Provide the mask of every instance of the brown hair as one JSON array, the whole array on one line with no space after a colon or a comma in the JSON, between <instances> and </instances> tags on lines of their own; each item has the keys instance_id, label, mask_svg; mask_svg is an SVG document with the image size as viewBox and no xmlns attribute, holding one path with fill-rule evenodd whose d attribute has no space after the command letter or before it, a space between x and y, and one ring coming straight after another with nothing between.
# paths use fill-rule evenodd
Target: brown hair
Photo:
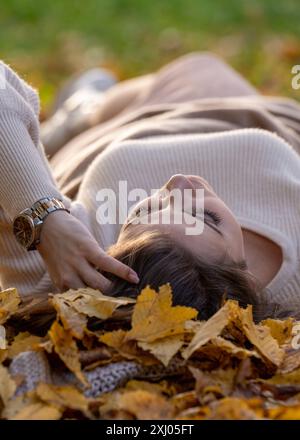
<instances>
[{"instance_id":1,"label":"brown hair","mask_svg":"<svg viewBox=\"0 0 300 440\"><path fill-rule=\"evenodd\" d=\"M111 274L105 273L107 277L113 281L112 287L108 294L112 296L124 295L125 296L136 297L142 288L148 285L155 289L164 284L170 283L173 295L173 304L190 306L196 308L199 312L199 319L207 319L220 308L225 299L235 299L242 305L251 304L258 305L258 285L244 269L244 263L225 263L215 264L206 262L175 241L169 234L153 230L144 232L137 237L132 238L128 237L109 248L108 253L132 268L138 273L140 280L138 285L131 284Z\"/></svg>"}]
</instances>

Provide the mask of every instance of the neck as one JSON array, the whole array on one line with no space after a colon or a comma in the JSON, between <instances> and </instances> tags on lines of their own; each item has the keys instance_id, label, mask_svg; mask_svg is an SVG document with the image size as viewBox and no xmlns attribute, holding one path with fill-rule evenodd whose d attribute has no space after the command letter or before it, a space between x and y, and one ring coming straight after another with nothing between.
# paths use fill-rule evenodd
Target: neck
<instances>
[{"instance_id":1,"label":"neck","mask_svg":"<svg viewBox=\"0 0 300 440\"><path fill-rule=\"evenodd\" d=\"M244 241L245 257L249 270L259 282L264 289L272 280L280 269L283 260L281 247L267 238L254 232L250 231L246 229L242 229Z\"/></svg>"}]
</instances>

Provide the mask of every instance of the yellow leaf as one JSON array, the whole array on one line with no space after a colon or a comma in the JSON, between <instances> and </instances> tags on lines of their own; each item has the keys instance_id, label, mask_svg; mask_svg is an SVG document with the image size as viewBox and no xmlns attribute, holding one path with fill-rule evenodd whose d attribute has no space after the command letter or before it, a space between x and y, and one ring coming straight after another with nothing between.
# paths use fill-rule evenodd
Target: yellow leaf
<instances>
[{"instance_id":1,"label":"yellow leaf","mask_svg":"<svg viewBox=\"0 0 300 440\"><path fill-rule=\"evenodd\" d=\"M131 298L117 297L110 297L102 294L99 290L95 290L90 288L82 288L78 290L70 290L58 296L63 299L68 301L77 312L84 314L90 317L95 317L101 319L107 319L112 316L114 312L118 307L132 303L135 303L135 300Z\"/></svg>"},{"instance_id":2,"label":"yellow leaf","mask_svg":"<svg viewBox=\"0 0 300 440\"><path fill-rule=\"evenodd\" d=\"M134 339L141 342L151 342L166 337L184 333L185 330L184 325L186 321L196 317L198 313L195 309L189 307L179 306L172 307L172 295L170 285L165 285L160 288L158 293L149 287L146 287L137 298L137 302L134 308L132 319L132 329L127 333L126 340Z\"/></svg>"},{"instance_id":3,"label":"yellow leaf","mask_svg":"<svg viewBox=\"0 0 300 440\"><path fill-rule=\"evenodd\" d=\"M138 342L138 346L139 346L144 350L149 351L166 366L168 366L169 362L182 346L184 341L183 340L183 335L179 334L179 335L170 336L165 338L159 339L152 342Z\"/></svg>"},{"instance_id":4,"label":"yellow leaf","mask_svg":"<svg viewBox=\"0 0 300 440\"><path fill-rule=\"evenodd\" d=\"M173 408L166 398L155 392L150 392L146 390L136 390L134 391L125 391L124 393L114 392L109 395L105 404L100 407L100 410L102 418L118 418L125 413L125 414L134 416L136 419L145 420L154 420L170 419L173 415Z\"/></svg>"},{"instance_id":5,"label":"yellow leaf","mask_svg":"<svg viewBox=\"0 0 300 440\"><path fill-rule=\"evenodd\" d=\"M89 386L88 382L81 370L81 365L79 359L79 351L75 341L72 336L70 332L65 330L56 320L52 325L49 331L49 336L53 344L55 351L64 363L76 376L84 385Z\"/></svg>"},{"instance_id":6,"label":"yellow leaf","mask_svg":"<svg viewBox=\"0 0 300 440\"><path fill-rule=\"evenodd\" d=\"M183 352L182 354L185 359L187 359L197 350L209 341L214 338L220 335L220 334L229 322L231 318L235 313L235 309L239 306L233 301L227 301L223 307L201 326L195 334L192 340L188 346Z\"/></svg>"},{"instance_id":7,"label":"yellow leaf","mask_svg":"<svg viewBox=\"0 0 300 440\"><path fill-rule=\"evenodd\" d=\"M13 417L9 420L57 420L61 418L62 413L58 408L45 404L41 402L37 402L24 407L24 408Z\"/></svg>"},{"instance_id":8,"label":"yellow leaf","mask_svg":"<svg viewBox=\"0 0 300 440\"><path fill-rule=\"evenodd\" d=\"M39 345L42 339L43 338L33 335L32 335L28 332L20 332L14 339L11 345L9 345L8 350L8 357L11 359L18 355L20 353L26 351L39 349Z\"/></svg>"},{"instance_id":9,"label":"yellow leaf","mask_svg":"<svg viewBox=\"0 0 300 440\"><path fill-rule=\"evenodd\" d=\"M19 295L17 289L13 288L11 288L0 292L0 324L3 324L11 315L17 311L18 307L19 304L21 300Z\"/></svg>"},{"instance_id":10,"label":"yellow leaf","mask_svg":"<svg viewBox=\"0 0 300 440\"><path fill-rule=\"evenodd\" d=\"M279 346L277 341L271 336L269 327L261 325L255 325L253 321L252 308L250 305L245 309L239 307L236 301L228 300L225 305L214 315L197 331L189 345L183 353L183 357L187 359L197 350L212 339L220 335L221 333L228 324L232 322L234 325L231 331L233 331L234 327L238 327L247 338L255 347L261 355L278 367L283 362L284 352Z\"/></svg>"},{"instance_id":11,"label":"yellow leaf","mask_svg":"<svg viewBox=\"0 0 300 440\"><path fill-rule=\"evenodd\" d=\"M9 374L8 370L2 365L0 365L0 396L5 406L14 394L16 390L16 384Z\"/></svg>"},{"instance_id":12,"label":"yellow leaf","mask_svg":"<svg viewBox=\"0 0 300 440\"><path fill-rule=\"evenodd\" d=\"M14 398L9 400L6 405L1 415L3 419L11 419L17 415L24 408L34 403L38 403L38 400L35 395L28 395L28 393L26 393L15 397Z\"/></svg>"},{"instance_id":13,"label":"yellow leaf","mask_svg":"<svg viewBox=\"0 0 300 440\"><path fill-rule=\"evenodd\" d=\"M173 409L172 405L168 402L166 398L155 393L150 392L145 390L138 390L134 391L129 391L120 396L119 400L119 406L129 412L133 414L137 419L142 420L152 419L159 420L171 418L173 414Z\"/></svg>"},{"instance_id":14,"label":"yellow leaf","mask_svg":"<svg viewBox=\"0 0 300 440\"><path fill-rule=\"evenodd\" d=\"M232 355L234 355L239 358L243 359L244 358L251 357L260 358L260 357L259 353L254 350L249 350L240 346L236 345L229 340L223 338L219 336L217 337L212 339L211 342L214 346L224 350Z\"/></svg>"},{"instance_id":15,"label":"yellow leaf","mask_svg":"<svg viewBox=\"0 0 300 440\"><path fill-rule=\"evenodd\" d=\"M154 359L151 355L144 352L137 345L136 341L126 341L125 339L127 332L121 329L110 332L107 332L99 337L99 341L102 342L118 351L120 355L127 359L133 360L137 360L146 364L153 364Z\"/></svg>"},{"instance_id":16,"label":"yellow leaf","mask_svg":"<svg viewBox=\"0 0 300 440\"><path fill-rule=\"evenodd\" d=\"M267 416L272 419L277 420L299 420L300 418L300 404L294 405L289 407L287 406L282 406L268 409L267 412Z\"/></svg>"},{"instance_id":17,"label":"yellow leaf","mask_svg":"<svg viewBox=\"0 0 300 440\"><path fill-rule=\"evenodd\" d=\"M271 334L274 339L276 339L279 344L279 345L283 345L285 343L290 342L290 340L292 336L292 332L294 324L294 321L291 317L285 320L269 319L271 318L264 320L261 324L270 328Z\"/></svg>"},{"instance_id":18,"label":"yellow leaf","mask_svg":"<svg viewBox=\"0 0 300 440\"><path fill-rule=\"evenodd\" d=\"M50 299L50 303L52 304L56 311L65 329L69 330L72 335L73 336L78 339L83 339L87 323L87 318L84 314L80 313L73 307L71 302L64 299L63 295L56 295Z\"/></svg>"},{"instance_id":19,"label":"yellow leaf","mask_svg":"<svg viewBox=\"0 0 300 440\"><path fill-rule=\"evenodd\" d=\"M278 367L282 363L284 356L284 352L279 346L277 340L272 337L271 334L270 328L266 326L255 326L253 320L252 311L252 307L248 305L247 309L241 309L241 320L244 332L249 340L256 348L261 354L271 362Z\"/></svg>"},{"instance_id":20,"label":"yellow leaf","mask_svg":"<svg viewBox=\"0 0 300 440\"><path fill-rule=\"evenodd\" d=\"M36 389L36 393L39 398L43 401L51 406L56 407L59 409L63 409L68 408L85 412L88 410L88 401L86 397L75 388L71 386L57 386L40 383Z\"/></svg>"}]
</instances>

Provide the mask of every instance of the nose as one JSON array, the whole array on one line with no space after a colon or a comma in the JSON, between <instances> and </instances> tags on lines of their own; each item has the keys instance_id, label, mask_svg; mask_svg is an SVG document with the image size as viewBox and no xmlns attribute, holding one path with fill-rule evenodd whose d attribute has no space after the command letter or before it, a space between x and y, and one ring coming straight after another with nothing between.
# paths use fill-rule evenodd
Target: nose
<instances>
[{"instance_id":1,"label":"nose","mask_svg":"<svg viewBox=\"0 0 300 440\"><path fill-rule=\"evenodd\" d=\"M193 184L187 177L182 174L176 174L170 178L166 185L166 188L170 191L176 188L181 190L188 189L195 189L195 188Z\"/></svg>"}]
</instances>

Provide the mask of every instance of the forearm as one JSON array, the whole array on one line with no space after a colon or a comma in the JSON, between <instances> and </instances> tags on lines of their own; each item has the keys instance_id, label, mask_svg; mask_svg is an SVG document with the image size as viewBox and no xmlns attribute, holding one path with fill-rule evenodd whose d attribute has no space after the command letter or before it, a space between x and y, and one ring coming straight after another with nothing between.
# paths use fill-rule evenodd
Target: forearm
<instances>
[{"instance_id":1,"label":"forearm","mask_svg":"<svg viewBox=\"0 0 300 440\"><path fill-rule=\"evenodd\" d=\"M43 197L49 196L53 197L62 198L61 194L56 186L46 162L42 157L42 153L35 147L26 127L17 114L9 111L0 111L0 204L11 220L13 219L16 214L27 207L29 207L36 201Z\"/></svg>"},{"instance_id":2,"label":"forearm","mask_svg":"<svg viewBox=\"0 0 300 440\"><path fill-rule=\"evenodd\" d=\"M54 287L41 256L38 251L28 252L21 247L17 242L13 234L10 220L0 207L0 285L2 289L12 287L16 287L22 297L51 292L55 291Z\"/></svg>"}]
</instances>

